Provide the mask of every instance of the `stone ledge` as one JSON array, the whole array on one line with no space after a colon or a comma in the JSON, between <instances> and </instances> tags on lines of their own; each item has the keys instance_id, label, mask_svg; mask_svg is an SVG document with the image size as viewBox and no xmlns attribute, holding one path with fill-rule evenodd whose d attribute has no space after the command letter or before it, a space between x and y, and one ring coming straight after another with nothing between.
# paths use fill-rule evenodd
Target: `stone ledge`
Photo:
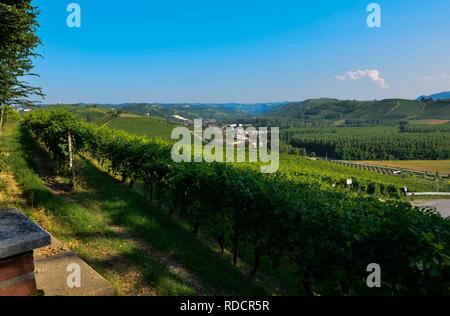
<instances>
[{"instance_id":1,"label":"stone ledge","mask_svg":"<svg viewBox=\"0 0 450 316\"><path fill-rule=\"evenodd\" d=\"M66 248L59 240L52 236L52 244L35 252L35 266L37 289L42 290L45 296L113 296L115 293L109 282L105 279L91 267L74 253ZM78 264L81 269L81 288L69 288L67 284L67 279L70 272L67 271L68 264Z\"/></svg>"},{"instance_id":2,"label":"stone ledge","mask_svg":"<svg viewBox=\"0 0 450 316\"><path fill-rule=\"evenodd\" d=\"M23 214L22 212L15 208L13 209L0 209L0 259L6 258L32 251L35 249L43 247L51 243L51 239L49 234Z\"/></svg>"}]
</instances>

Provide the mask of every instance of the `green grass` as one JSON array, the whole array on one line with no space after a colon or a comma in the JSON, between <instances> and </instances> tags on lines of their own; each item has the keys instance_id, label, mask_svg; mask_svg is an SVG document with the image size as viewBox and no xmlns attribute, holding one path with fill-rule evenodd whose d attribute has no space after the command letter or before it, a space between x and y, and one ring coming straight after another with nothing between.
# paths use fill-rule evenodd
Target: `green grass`
<instances>
[{"instance_id":1,"label":"green grass","mask_svg":"<svg viewBox=\"0 0 450 316\"><path fill-rule=\"evenodd\" d=\"M104 108L90 107L77 107L75 108L70 108L70 111L79 117L89 122L99 125L104 125L110 128L122 130L129 133L141 136L145 136L153 138L160 138L166 140L171 140L171 134L173 129L179 125L173 124L165 121L164 119L151 116L140 116L133 114L123 113L119 115L113 115L112 111Z\"/></svg>"},{"instance_id":2,"label":"green grass","mask_svg":"<svg viewBox=\"0 0 450 316\"><path fill-rule=\"evenodd\" d=\"M134 237L145 242L152 250L169 255L184 266L201 280L202 284L218 293L237 295L260 295L268 293L244 275L227 260L199 240L195 239L187 228L161 211L154 209L145 198L135 191L127 188L85 159L80 160L83 181L82 189L66 195L55 195L45 186L34 169L33 157L48 158L27 132L16 125L10 126L3 145L9 151L15 153L8 157L7 161L25 195L33 206L25 209L31 217L37 217L36 211L43 208L51 223L49 229L56 237L69 244L73 244L73 250L116 286L116 291L120 293L124 266L114 262L126 262L126 270L136 269L142 277L144 282L155 289L156 294L169 295L192 295L197 293L180 275L173 273L163 264L125 240L110 227L118 226Z\"/></svg>"},{"instance_id":3,"label":"green grass","mask_svg":"<svg viewBox=\"0 0 450 316\"><path fill-rule=\"evenodd\" d=\"M162 120L151 117L129 117L123 116L112 119L109 123L105 124L110 128L122 130L129 133L142 136L146 136L156 138L160 138L166 140L170 140L170 138L172 131L177 125L165 122Z\"/></svg>"}]
</instances>

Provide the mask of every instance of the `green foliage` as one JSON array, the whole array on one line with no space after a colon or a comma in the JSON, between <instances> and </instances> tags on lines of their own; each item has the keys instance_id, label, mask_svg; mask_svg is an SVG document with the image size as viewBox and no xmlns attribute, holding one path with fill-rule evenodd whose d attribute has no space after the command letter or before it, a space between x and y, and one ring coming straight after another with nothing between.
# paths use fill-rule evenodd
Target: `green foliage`
<instances>
[{"instance_id":1,"label":"green foliage","mask_svg":"<svg viewBox=\"0 0 450 316\"><path fill-rule=\"evenodd\" d=\"M416 179L408 177L401 177L385 174L381 174L373 171L357 169L328 162L297 157L290 155L280 155L280 172L293 179L301 179L305 182L313 182L328 188L340 188L358 193L394 198L398 198L403 187L407 186L410 190L418 192L423 191L433 191L435 188L435 182L427 179ZM353 183L351 187L347 187L346 179L352 179Z\"/></svg>"},{"instance_id":2,"label":"green foliage","mask_svg":"<svg viewBox=\"0 0 450 316\"><path fill-rule=\"evenodd\" d=\"M0 106L0 136L2 133L2 131L7 122L7 121L11 120L12 121L21 119L19 113L10 106Z\"/></svg>"},{"instance_id":3,"label":"green foliage","mask_svg":"<svg viewBox=\"0 0 450 316\"><path fill-rule=\"evenodd\" d=\"M6 0L0 0L0 7L0 91L0 105L28 104L32 103L27 98L32 94L42 95L40 88L30 86L27 82L23 80L24 76L35 75L30 72L33 67L32 58L38 56L34 52L35 47L40 43L39 38L35 35L35 31L38 24L36 20L38 11L31 4L31 0L22 0L18 1Z\"/></svg>"},{"instance_id":4,"label":"green foliage","mask_svg":"<svg viewBox=\"0 0 450 316\"><path fill-rule=\"evenodd\" d=\"M277 126L285 128L292 126L298 127L302 126L324 126L332 124L349 125L388 124L397 123L400 121L405 121L429 119L450 119L450 112L449 101L435 102L425 102L415 100L395 99L389 99L377 101L368 101L342 100L322 98L323 99L313 99L300 102L293 102L273 109L263 114L260 118L262 126Z\"/></svg>"},{"instance_id":5,"label":"green foliage","mask_svg":"<svg viewBox=\"0 0 450 316\"><path fill-rule=\"evenodd\" d=\"M152 199L161 204L165 203L193 226L194 232L203 231L215 238L222 247L224 243L231 245L235 260L241 249L252 249L255 274L262 258L275 265L281 260L293 264L293 278L297 281L297 294L343 295L348 294L371 295L375 294L394 295L415 295L420 294L437 295L450 294L450 222L431 211L420 211L403 202L396 201L380 202L376 197L358 197L343 190L333 190L328 186L304 178L282 173L271 175L264 175L247 166L213 163L198 163L176 164L170 158L171 145L165 142L136 136L81 122L64 112L43 110L34 112L26 116L24 123L46 146L54 157L65 157L62 135L70 129L77 139L75 145L78 152L83 151L110 168L111 172L124 178L145 183ZM365 283L367 265L373 262L381 264L383 286L379 289L369 289ZM377 188L390 193L396 189L390 185Z\"/></svg>"},{"instance_id":6,"label":"green foliage","mask_svg":"<svg viewBox=\"0 0 450 316\"><path fill-rule=\"evenodd\" d=\"M313 152L322 157L326 156L338 159L351 160L437 160L450 158L450 129L445 126L439 127L429 126L425 127L415 126L383 126L369 127L340 127L306 128L287 129L281 132L281 140L297 148L305 148L309 153Z\"/></svg>"}]
</instances>

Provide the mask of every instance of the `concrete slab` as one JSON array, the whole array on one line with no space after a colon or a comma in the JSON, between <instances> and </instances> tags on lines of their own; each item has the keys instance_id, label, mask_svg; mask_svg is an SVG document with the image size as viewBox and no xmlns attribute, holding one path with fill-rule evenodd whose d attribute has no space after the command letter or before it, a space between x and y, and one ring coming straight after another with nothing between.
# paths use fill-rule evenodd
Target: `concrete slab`
<instances>
[{"instance_id":1,"label":"concrete slab","mask_svg":"<svg viewBox=\"0 0 450 316\"><path fill-rule=\"evenodd\" d=\"M52 236L52 242L50 246L40 249L35 252L35 265L36 281L38 290L42 290L46 296L110 296L114 295L114 291L111 285L99 274L91 267L73 252L69 250L58 240ZM68 266L74 264L80 266L80 287L69 287L67 280L72 280L74 270L68 269Z\"/></svg>"},{"instance_id":2,"label":"concrete slab","mask_svg":"<svg viewBox=\"0 0 450 316\"><path fill-rule=\"evenodd\" d=\"M20 211L17 209L13 208L11 209L0 209L0 259L10 257L32 251L36 249L50 244L50 235L27 217Z\"/></svg>"}]
</instances>

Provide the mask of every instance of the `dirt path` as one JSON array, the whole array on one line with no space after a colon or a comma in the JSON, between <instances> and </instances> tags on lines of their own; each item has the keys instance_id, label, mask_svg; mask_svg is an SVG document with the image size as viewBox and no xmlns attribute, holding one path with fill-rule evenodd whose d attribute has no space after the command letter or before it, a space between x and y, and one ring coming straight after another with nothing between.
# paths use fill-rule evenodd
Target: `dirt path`
<instances>
[{"instance_id":1,"label":"dirt path","mask_svg":"<svg viewBox=\"0 0 450 316\"><path fill-rule=\"evenodd\" d=\"M105 123L101 125L101 127L105 127L106 126L110 123L111 123L114 118L111 118L110 120Z\"/></svg>"},{"instance_id":2,"label":"dirt path","mask_svg":"<svg viewBox=\"0 0 450 316\"><path fill-rule=\"evenodd\" d=\"M386 114L387 115L391 113L397 109L400 105L400 102L398 102L397 105L390 109Z\"/></svg>"},{"instance_id":3,"label":"dirt path","mask_svg":"<svg viewBox=\"0 0 450 316\"><path fill-rule=\"evenodd\" d=\"M426 106L426 102L425 104L424 102L423 107L421 111L421 114L425 112Z\"/></svg>"},{"instance_id":4,"label":"dirt path","mask_svg":"<svg viewBox=\"0 0 450 316\"><path fill-rule=\"evenodd\" d=\"M181 264L174 259L160 252L153 249L144 241L138 238L132 236L124 229L122 227L109 225L109 227L117 234L122 237L121 239L132 245L147 256L152 257L156 259L161 263L167 267L170 272L178 276L184 280L188 285L194 288L199 296L220 295L203 284L199 279L186 268Z\"/></svg>"},{"instance_id":5,"label":"dirt path","mask_svg":"<svg viewBox=\"0 0 450 316\"><path fill-rule=\"evenodd\" d=\"M38 155L33 155L33 160L36 166L38 174L46 186L50 189L53 194L58 195L64 195L70 193L72 187L68 184L61 183L61 181L55 173L50 165L50 162L44 159L36 156Z\"/></svg>"}]
</instances>

